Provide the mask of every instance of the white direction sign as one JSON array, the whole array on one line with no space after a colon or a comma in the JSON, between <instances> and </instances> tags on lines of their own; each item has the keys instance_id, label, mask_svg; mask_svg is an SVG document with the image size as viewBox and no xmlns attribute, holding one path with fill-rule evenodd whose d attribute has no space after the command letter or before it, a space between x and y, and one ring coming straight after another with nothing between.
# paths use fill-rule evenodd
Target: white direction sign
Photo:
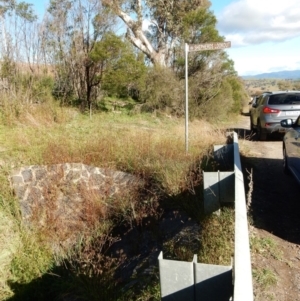
<instances>
[{"instance_id":1,"label":"white direction sign","mask_svg":"<svg viewBox=\"0 0 300 301\"><path fill-rule=\"evenodd\" d=\"M209 43L195 44L189 45L189 50L190 52L195 51L215 50L227 48L229 48L231 47L231 43L230 41L227 41L223 42L217 42Z\"/></svg>"}]
</instances>

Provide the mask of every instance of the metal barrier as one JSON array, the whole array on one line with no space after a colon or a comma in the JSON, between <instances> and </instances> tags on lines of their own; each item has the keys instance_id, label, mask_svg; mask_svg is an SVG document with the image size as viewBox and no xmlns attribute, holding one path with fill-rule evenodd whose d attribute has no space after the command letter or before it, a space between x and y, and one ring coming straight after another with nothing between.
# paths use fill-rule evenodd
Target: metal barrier
<instances>
[{"instance_id":1,"label":"metal barrier","mask_svg":"<svg viewBox=\"0 0 300 301\"><path fill-rule=\"evenodd\" d=\"M241 164L239 152L238 137L236 132L233 132L234 161L235 183L235 241L233 277L234 283L234 301L253 301L253 290L252 277L251 260L249 238L247 214L246 201L244 185L244 181Z\"/></svg>"},{"instance_id":2,"label":"metal barrier","mask_svg":"<svg viewBox=\"0 0 300 301\"><path fill-rule=\"evenodd\" d=\"M218 212L222 203L231 202L235 202L235 241L233 266L225 266L197 263L197 258L195 254L192 262L185 262L163 259L162 251L158 257L159 263L161 294L162 301L190 301L194 300L211 301L224 301L228 300L241 301L253 301L253 291L250 250L247 215L246 201L243 176L241 165L237 133L234 132L230 134L231 144L215 146L214 149L215 158L225 166L230 167L234 171L216 172L204 172L204 209L206 213Z\"/></svg>"}]
</instances>

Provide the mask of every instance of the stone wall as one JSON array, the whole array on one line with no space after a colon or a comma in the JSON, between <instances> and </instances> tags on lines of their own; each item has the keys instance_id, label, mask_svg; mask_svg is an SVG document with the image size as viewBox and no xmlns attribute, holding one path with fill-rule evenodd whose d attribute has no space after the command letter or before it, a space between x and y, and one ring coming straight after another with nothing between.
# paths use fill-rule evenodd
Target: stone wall
<instances>
[{"instance_id":1,"label":"stone wall","mask_svg":"<svg viewBox=\"0 0 300 301\"><path fill-rule=\"evenodd\" d=\"M68 163L48 166L39 166L35 165L19 168L11 173L10 181L15 194L19 201L22 218L26 226L40 230L50 236L52 247L57 248L62 245L68 247L76 242L77 237L82 235L87 228L93 227L93 223L98 223L105 219L109 208L114 206L115 199L125 197L129 197L142 183L134 176L124 172L90 166L78 163Z\"/></svg>"}]
</instances>

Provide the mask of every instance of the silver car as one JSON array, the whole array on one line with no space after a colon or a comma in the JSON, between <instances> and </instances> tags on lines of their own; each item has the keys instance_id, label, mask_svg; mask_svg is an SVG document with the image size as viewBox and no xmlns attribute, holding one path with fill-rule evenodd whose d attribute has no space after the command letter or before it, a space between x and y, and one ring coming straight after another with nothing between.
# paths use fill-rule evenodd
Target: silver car
<instances>
[{"instance_id":1,"label":"silver car","mask_svg":"<svg viewBox=\"0 0 300 301\"><path fill-rule=\"evenodd\" d=\"M284 136L283 141L283 165L285 173L292 173L300 184L300 115L294 123L292 119L281 120L281 126L288 129Z\"/></svg>"},{"instance_id":2,"label":"silver car","mask_svg":"<svg viewBox=\"0 0 300 301\"><path fill-rule=\"evenodd\" d=\"M281 126L281 120L289 118L294 121L300 114L300 91L277 91L275 92L269 92L263 93L253 105L250 111L250 122L251 130L257 131L258 139L262 141L267 139L268 135L275 132L284 132L287 130Z\"/></svg>"}]
</instances>

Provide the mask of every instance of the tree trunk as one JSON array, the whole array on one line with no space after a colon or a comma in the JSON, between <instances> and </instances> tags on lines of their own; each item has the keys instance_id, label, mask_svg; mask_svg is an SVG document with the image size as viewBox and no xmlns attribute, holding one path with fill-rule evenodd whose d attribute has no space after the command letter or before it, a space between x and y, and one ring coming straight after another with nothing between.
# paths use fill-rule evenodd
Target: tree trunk
<instances>
[{"instance_id":1,"label":"tree trunk","mask_svg":"<svg viewBox=\"0 0 300 301\"><path fill-rule=\"evenodd\" d=\"M103 0L103 3L112 9L113 9L117 16L121 18L126 25L127 29L126 37L132 44L143 52L150 60L154 65L165 66L167 65L166 58L166 45L164 44L156 50L152 45L144 33L142 27L143 22L142 15L142 7L141 0L138 0L136 6L136 12L138 17L137 21L133 20L130 15L124 12L119 4L114 0Z\"/></svg>"}]
</instances>

